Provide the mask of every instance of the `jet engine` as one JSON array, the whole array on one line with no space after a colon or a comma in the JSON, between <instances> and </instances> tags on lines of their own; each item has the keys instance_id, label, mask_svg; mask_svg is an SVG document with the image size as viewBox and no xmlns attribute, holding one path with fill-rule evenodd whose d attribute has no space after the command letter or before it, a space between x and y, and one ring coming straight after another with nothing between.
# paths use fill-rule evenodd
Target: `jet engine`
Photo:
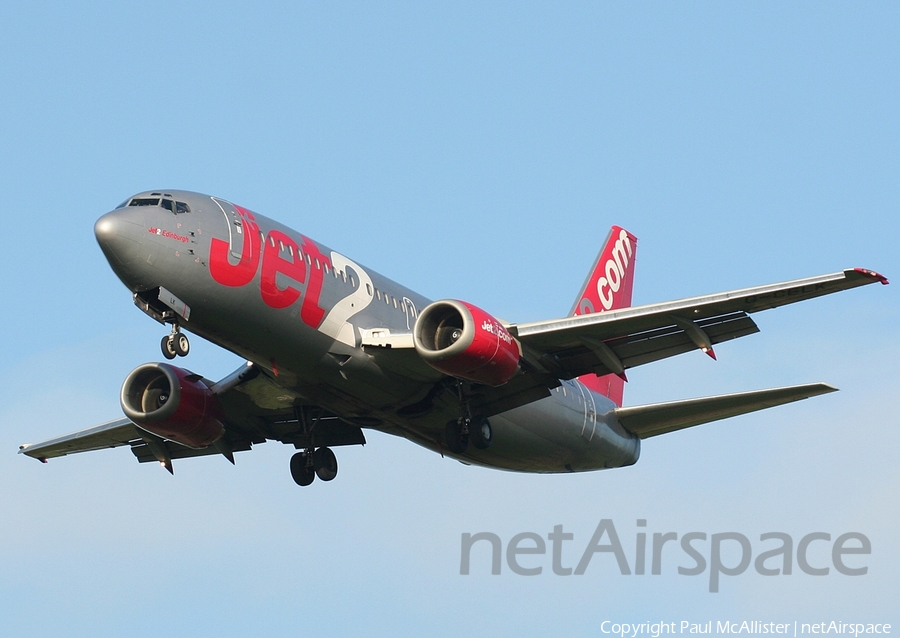
<instances>
[{"instance_id":1,"label":"jet engine","mask_svg":"<svg viewBox=\"0 0 900 638\"><path fill-rule=\"evenodd\" d=\"M217 415L219 411L217 398L203 381L201 376L165 363L147 363L133 370L126 378L121 390L120 401L125 415L141 428L156 435L195 449L205 448L219 439L225 431Z\"/></svg>"},{"instance_id":2,"label":"jet engine","mask_svg":"<svg viewBox=\"0 0 900 638\"><path fill-rule=\"evenodd\" d=\"M518 370L521 353L519 344L499 321L476 306L458 300L443 300L432 303L421 312L414 327L414 344L417 352L429 365L446 374L459 378L491 386L499 386L510 380Z\"/></svg>"}]
</instances>

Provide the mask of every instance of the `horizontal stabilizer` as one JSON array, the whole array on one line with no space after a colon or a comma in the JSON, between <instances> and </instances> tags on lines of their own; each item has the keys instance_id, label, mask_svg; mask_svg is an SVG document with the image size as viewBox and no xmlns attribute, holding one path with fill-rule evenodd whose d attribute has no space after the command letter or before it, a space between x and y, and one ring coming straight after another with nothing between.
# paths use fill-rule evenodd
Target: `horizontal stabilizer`
<instances>
[{"instance_id":1,"label":"horizontal stabilizer","mask_svg":"<svg viewBox=\"0 0 900 638\"><path fill-rule=\"evenodd\" d=\"M718 420L784 404L819 395L837 391L835 387L822 383L810 384L730 394L630 407L618 408L614 411L619 423L626 429L643 439Z\"/></svg>"}]
</instances>

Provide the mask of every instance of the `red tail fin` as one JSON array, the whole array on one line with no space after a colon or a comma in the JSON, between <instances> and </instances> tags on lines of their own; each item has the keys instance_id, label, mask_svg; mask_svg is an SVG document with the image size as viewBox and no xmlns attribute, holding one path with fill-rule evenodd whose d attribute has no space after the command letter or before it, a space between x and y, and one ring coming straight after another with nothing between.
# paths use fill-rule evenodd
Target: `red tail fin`
<instances>
[{"instance_id":1,"label":"red tail fin","mask_svg":"<svg viewBox=\"0 0 900 638\"><path fill-rule=\"evenodd\" d=\"M590 274L585 282L577 301L570 314L577 315L602 312L631 306L637 241L636 237L621 227L613 226ZM601 377L594 374L584 375L578 379L590 389L610 398L618 406L622 406L625 378L624 371L619 374L609 374Z\"/></svg>"}]
</instances>

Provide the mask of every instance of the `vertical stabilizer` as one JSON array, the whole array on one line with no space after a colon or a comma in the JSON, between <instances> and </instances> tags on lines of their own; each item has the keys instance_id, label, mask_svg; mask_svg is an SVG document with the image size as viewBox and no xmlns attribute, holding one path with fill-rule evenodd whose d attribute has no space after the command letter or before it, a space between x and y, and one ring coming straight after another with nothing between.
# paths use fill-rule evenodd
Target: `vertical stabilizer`
<instances>
[{"instance_id":1,"label":"vertical stabilizer","mask_svg":"<svg viewBox=\"0 0 900 638\"><path fill-rule=\"evenodd\" d=\"M613 226L584 285L570 314L579 315L608 311L631 306L634 275L634 267L637 244L637 238L626 230L618 226ZM594 374L584 375L578 379L590 389L611 399L618 406L622 406L625 378L624 370L618 374L609 374L601 377Z\"/></svg>"}]
</instances>

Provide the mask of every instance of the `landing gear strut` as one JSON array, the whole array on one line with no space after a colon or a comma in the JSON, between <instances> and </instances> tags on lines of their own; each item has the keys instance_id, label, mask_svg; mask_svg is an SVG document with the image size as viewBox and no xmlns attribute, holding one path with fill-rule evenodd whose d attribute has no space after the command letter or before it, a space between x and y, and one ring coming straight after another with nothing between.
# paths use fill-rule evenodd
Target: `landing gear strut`
<instances>
[{"instance_id":1,"label":"landing gear strut","mask_svg":"<svg viewBox=\"0 0 900 638\"><path fill-rule=\"evenodd\" d=\"M321 447L314 450L308 449L293 455L290 462L290 469L293 480L300 486L309 486L317 476L323 481L331 481L336 477L338 468L336 457L331 449L327 447Z\"/></svg>"},{"instance_id":2,"label":"landing gear strut","mask_svg":"<svg viewBox=\"0 0 900 638\"><path fill-rule=\"evenodd\" d=\"M172 332L164 337L161 342L161 348L163 356L167 359L173 359L177 356L187 356L190 350L190 345L187 336L180 331L180 327L173 323Z\"/></svg>"}]
</instances>

